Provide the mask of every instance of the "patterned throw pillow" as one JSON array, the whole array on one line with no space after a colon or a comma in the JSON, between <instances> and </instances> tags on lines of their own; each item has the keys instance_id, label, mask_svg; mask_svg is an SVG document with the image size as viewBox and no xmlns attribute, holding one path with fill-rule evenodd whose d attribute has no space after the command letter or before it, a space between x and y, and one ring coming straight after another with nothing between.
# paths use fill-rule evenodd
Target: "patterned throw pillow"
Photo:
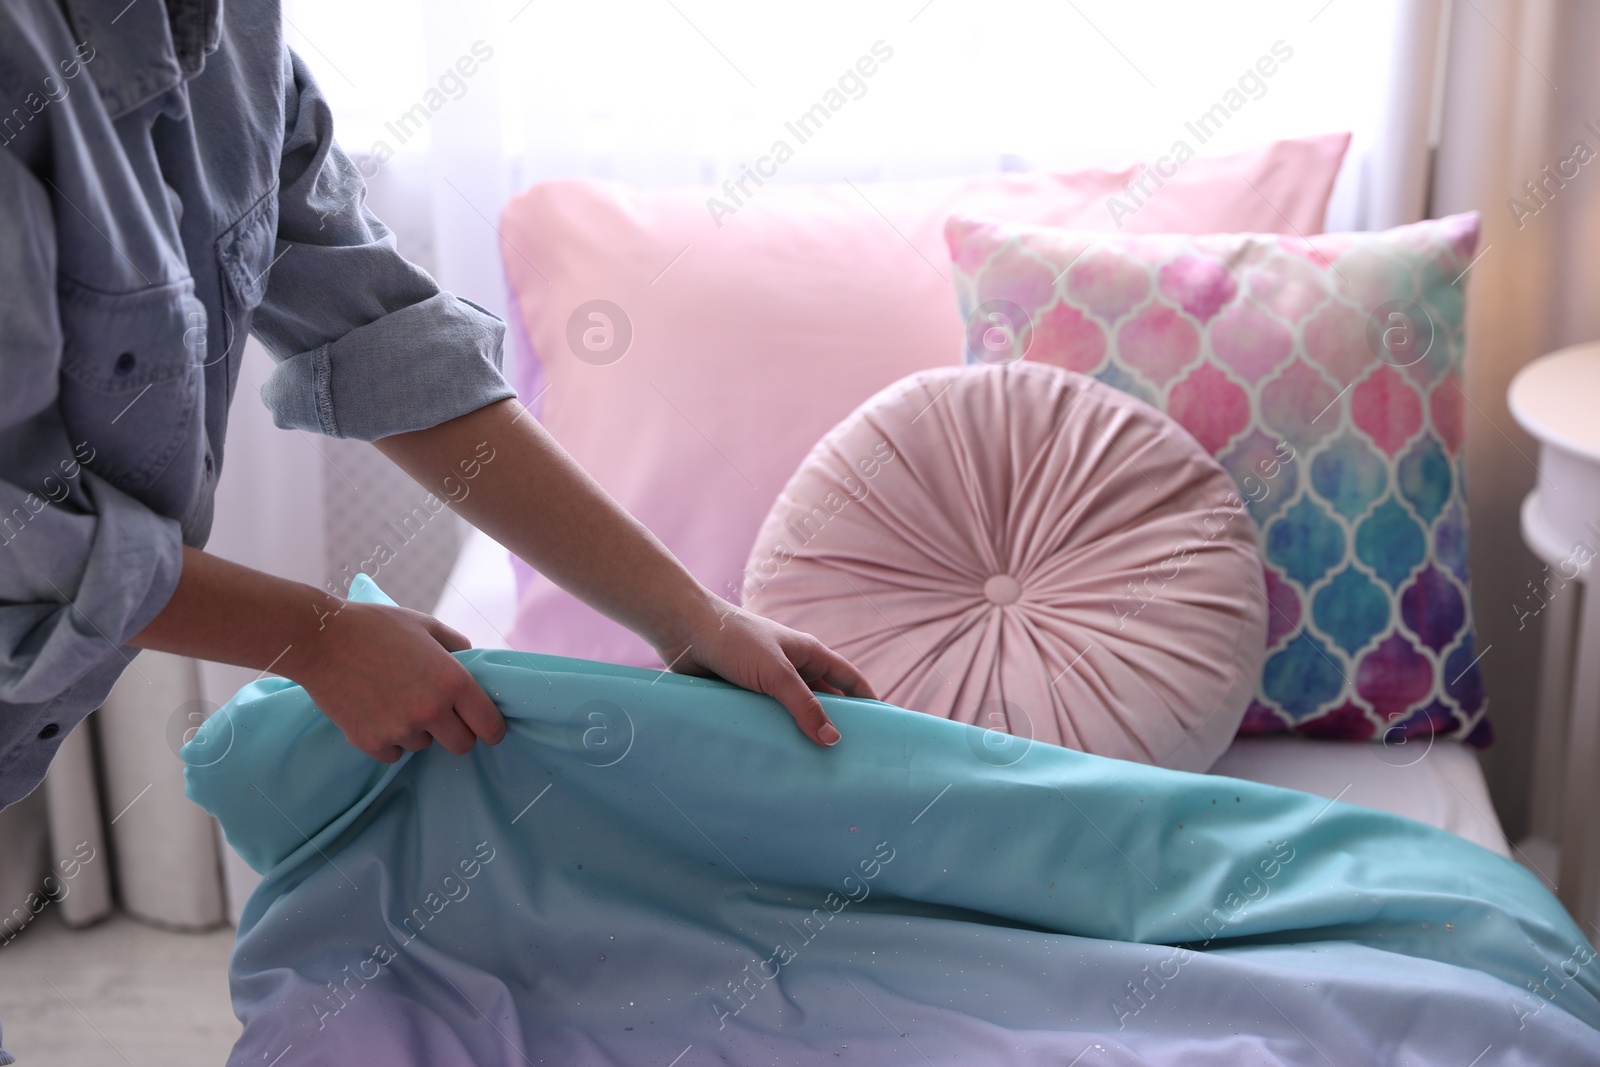
<instances>
[{"instance_id":1,"label":"patterned throw pillow","mask_svg":"<svg viewBox=\"0 0 1600 1067\"><path fill-rule=\"evenodd\" d=\"M969 362L1043 361L1092 375L1169 413L1231 472L1256 524L1270 614L1267 659L1240 734L1295 732L1323 738L1403 740L1441 735L1485 747L1492 739L1472 626L1462 454L1465 398L1462 389L1464 290L1478 235L1478 216L1469 213L1374 233L1327 234L1310 240L1269 235L1113 236L951 218L947 227Z\"/></svg>"}]
</instances>

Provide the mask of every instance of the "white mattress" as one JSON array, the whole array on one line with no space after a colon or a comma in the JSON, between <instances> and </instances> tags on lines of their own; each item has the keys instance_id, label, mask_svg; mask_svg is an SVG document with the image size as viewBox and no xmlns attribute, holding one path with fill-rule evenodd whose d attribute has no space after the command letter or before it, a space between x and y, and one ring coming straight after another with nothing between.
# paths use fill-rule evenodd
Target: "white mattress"
<instances>
[{"instance_id":1,"label":"white mattress","mask_svg":"<svg viewBox=\"0 0 1600 1067\"><path fill-rule=\"evenodd\" d=\"M1475 753L1454 741L1420 741L1393 748L1369 742L1318 741L1293 737L1237 738L1209 773L1292 788L1398 814L1449 831L1507 857L1510 851L1493 806Z\"/></svg>"},{"instance_id":2,"label":"white mattress","mask_svg":"<svg viewBox=\"0 0 1600 1067\"><path fill-rule=\"evenodd\" d=\"M1509 848L1492 805L1476 755L1455 741L1412 742L1402 746L1271 737L1235 740L1210 773L1286 787L1402 815L1454 833L1500 855L1509 855ZM506 647L515 609L515 581L507 551L483 533L473 531L464 545L434 614L482 647Z\"/></svg>"}]
</instances>

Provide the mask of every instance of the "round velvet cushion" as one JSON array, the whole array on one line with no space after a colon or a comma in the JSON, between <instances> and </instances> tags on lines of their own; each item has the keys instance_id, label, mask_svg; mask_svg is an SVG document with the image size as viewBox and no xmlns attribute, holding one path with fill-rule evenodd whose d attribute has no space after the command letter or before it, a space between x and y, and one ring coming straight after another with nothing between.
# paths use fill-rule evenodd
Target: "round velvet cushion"
<instances>
[{"instance_id":1,"label":"round velvet cushion","mask_svg":"<svg viewBox=\"0 0 1600 1067\"><path fill-rule=\"evenodd\" d=\"M1036 741L1185 770L1204 770L1226 749L1240 722L1264 660L1267 608L1253 524L1230 476L1182 427L1159 411L1096 380L1051 366L1025 363L943 368L906 377L870 399L819 441L785 487L760 530L744 574L744 606L819 638L861 668L883 700L989 729L973 736L976 755L997 765L1016 761Z\"/></svg>"}]
</instances>

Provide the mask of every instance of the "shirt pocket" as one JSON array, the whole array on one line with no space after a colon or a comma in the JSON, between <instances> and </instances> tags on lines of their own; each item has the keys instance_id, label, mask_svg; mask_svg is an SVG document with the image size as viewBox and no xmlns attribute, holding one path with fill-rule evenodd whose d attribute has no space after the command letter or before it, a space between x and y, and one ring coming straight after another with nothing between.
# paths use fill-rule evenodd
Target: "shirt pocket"
<instances>
[{"instance_id":1,"label":"shirt pocket","mask_svg":"<svg viewBox=\"0 0 1600 1067\"><path fill-rule=\"evenodd\" d=\"M191 452L197 474L203 445L197 416L204 394L203 372L192 357L206 330L206 315L189 279L125 293L105 294L63 278L58 288L63 336L60 409L73 443L85 442L94 454L84 465L165 515L180 515L189 502L182 489L146 493L182 453Z\"/></svg>"},{"instance_id":2,"label":"shirt pocket","mask_svg":"<svg viewBox=\"0 0 1600 1067\"><path fill-rule=\"evenodd\" d=\"M252 315L264 298L268 283L268 273L274 261L277 225L277 189L275 185L218 238L215 244L222 301L223 321L221 325L222 352L218 358L227 360L230 405L244 342L250 331Z\"/></svg>"}]
</instances>

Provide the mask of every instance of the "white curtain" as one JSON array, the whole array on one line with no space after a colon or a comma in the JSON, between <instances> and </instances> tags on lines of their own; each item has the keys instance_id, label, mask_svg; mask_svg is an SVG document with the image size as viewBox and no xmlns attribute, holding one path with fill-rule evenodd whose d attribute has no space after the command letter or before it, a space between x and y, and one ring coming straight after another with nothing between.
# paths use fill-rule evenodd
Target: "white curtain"
<instances>
[{"instance_id":1,"label":"white curtain","mask_svg":"<svg viewBox=\"0 0 1600 1067\"><path fill-rule=\"evenodd\" d=\"M1543 621L1523 627L1516 609L1527 602L1527 583L1542 576L1543 567L1522 543L1518 518L1520 503L1536 482L1537 445L1511 420L1505 400L1509 380L1525 363L1551 350L1600 336L1600 175L1590 163L1530 217L1516 218L1511 199L1535 206L1523 183L1542 180L1543 169L1569 157L1578 140L1600 151L1600 137L1584 124L1600 119L1600 69L1593 52L1600 35L1600 6L1580 0L1465 0L1454 5L1449 24L1432 203L1435 215L1477 208L1484 214L1479 259L1471 271L1468 332L1467 470L1473 577L1482 661L1500 740L1484 759L1496 806L1513 841L1529 831L1553 840L1561 752L1549 767L1535 764L1532 732ZM1530 787L1542 792L1537 811L1531 803Z\"/></svg>"},{"instance_id":2,"label":"white curtain","mask_svg":"<svg viewBox=\"0 0 1600 1067\"><path fill-rule=\"evenodd\" d=\"M1224 8L1163 0L1144 3L944 0L864 4L848 1L751 5L728 0L619 0L575 6L525 0L438 0L334 5L288 0L289 35L333 99L345 147L370 156L369 172L428 176L436 263L442 283L498 311L505 308L495 221L509 195L535 181L568 176L614 177L640 185L718 183L767 150L786 122L812 105L879 42L893 54L870 77L854 79L849 105L783 169L778 181L863 180L1119 162L1166 152L1192 118L1236 85L1277 41L1293 52L1272 76L1250 82L1248 104L1202 150L1225 153L1283 136L1351 129L1357 141L1331 215L1338 229L1396 217L1398 199L1421 207L1428 109L1418 129L1408 104L1413 92L1431 93L1438 23L1416 17L1416 5L1367 0L1235 3ZM1394 180L1397 152L1407 160Z\"/></svg>"}]
</instances>

